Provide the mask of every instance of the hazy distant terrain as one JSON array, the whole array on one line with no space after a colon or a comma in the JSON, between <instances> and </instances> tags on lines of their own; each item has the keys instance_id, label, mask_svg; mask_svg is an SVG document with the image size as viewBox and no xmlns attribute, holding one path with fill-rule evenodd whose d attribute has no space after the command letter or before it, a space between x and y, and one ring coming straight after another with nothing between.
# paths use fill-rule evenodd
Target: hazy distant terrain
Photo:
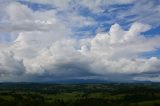
<instances>
[{"instance_id":1,"label":"hazy distant terrain","mask_svg":"<svg viewBox=\"0 0 160 106\"><path fill-rule=\"evenodd\" d=\"M133 84L127 83L119 83L97 84L54 84L32 83L1 83L0 86L0 106L159 106L160 104L160 84L158 83L131 83Z\"/></svg>"}]
</instances>

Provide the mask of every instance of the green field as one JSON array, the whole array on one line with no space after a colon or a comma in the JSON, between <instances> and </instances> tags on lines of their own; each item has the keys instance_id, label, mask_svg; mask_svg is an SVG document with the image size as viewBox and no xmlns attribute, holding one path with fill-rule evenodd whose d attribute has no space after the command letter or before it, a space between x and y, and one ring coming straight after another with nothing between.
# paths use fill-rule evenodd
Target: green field
<instances>
[{"instance_id":1,"label":"green field","mask_svg":"<svg viewBox=\"0 0 160 106\"><path fill-rule=\"evenodd\" d=\"M131 83L133 84L127 83L119 83L97 84L50 84L30 83L1 83L0 86L0 106L160 106L160 84L156 83Z\"/></svg>"}]
</instances>

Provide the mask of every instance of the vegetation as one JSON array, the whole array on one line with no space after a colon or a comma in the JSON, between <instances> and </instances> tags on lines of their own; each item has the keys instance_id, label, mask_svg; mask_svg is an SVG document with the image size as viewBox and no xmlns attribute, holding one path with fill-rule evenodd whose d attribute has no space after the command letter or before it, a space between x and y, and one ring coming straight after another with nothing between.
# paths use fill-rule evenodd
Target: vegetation
<instances>
[{"instance_id":1,"label":"vegetation","mask_svg":"<svg viewBox=\"0 0 160 106\"><path fill-rule=\"evenodd\" d=\"M156 83L137 83L127 84L122 83L98 84L53 84L21 83L1 83L0 86L0 106L160 106L160 84Z\"/></svg>"}]
</instances>

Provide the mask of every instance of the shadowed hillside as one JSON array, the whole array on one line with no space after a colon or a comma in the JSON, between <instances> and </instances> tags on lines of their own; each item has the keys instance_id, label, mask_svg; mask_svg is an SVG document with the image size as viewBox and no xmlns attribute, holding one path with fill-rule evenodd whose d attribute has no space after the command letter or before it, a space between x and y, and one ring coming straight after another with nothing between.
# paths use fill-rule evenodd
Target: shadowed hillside
<instances>
[{"instance_id":1,"label":"shadowed hillside","mask_svg":"<svg viewBox=\"0 0 160 106\"><path fill-rule=\"evenodd\" d=\"M50 84L30 83L1 83L0 86L0 106L159 106L160 104L160 84L156 83L131 83L133 84L122 83L96 84Z\"/></svg>"}]
</instances>

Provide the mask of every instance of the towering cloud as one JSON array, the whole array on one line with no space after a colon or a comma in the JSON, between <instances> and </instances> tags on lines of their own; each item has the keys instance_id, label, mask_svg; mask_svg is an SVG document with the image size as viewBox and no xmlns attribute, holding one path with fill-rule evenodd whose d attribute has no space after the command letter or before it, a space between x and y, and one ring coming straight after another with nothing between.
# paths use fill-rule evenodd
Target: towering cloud
<instances>
[{"instance_id":1,"label":"towering cloud","mask_svg":"<svg viewBox=\"0 0 160 106\"><path fill-rule=\"evenodd\" d=\"M36 32L28 33L20 33L15 42L7 47L5 47L3 53L1 62L1 75L7 76L11 74L23 74L29 76L41 77L42 78L48 76L50 80L56 78L60 77L64 78L81 78L81 77L85 78L93 76L99 76L107 78L112 74L112 76L119 74L122 75L127 75L149 73L155 73L159 71L160 65L160 60L156 57L144 58L140 56L144 53L155 50L159 47L160 36L156 36L151 38L147 38L139 33L147 30L150 26L138 23L134 23L128 31L123 30L118 24L111 25L109 32L101 33L96 35L95 37L82 39L77 40L71 37L64 39L59 39L55 40L53 33L51 37L44 38L44 33L40 34ZM32 37L36 34L40 38ZM9 52L7 55L5 51Z\"/></svg>"},{"instance_id":2,"label":"towering cloud","mask_svg":"<svg viewBox=\"0 0 160 106\"><path fill-rule=\"evenodd\" d=\"M56 9L49 9L43 10L41 9L36 11L31 8L23 2L13 2L7 3L7 6L2 9L5 11L6 19L7 21L1 19L0 31L3 35L4 32L10 33L8 34L13 37L12 41L5 43L1 43L0 48L0 81L54 81L66 79L94 79L115 80L122 81L143 80L147 80L160 81L159 77L160 61L159 57L152 55L148 57L144 56L145 53L156 51L160 48L159 41L160 43L160 35L149 36L145 36L143 33L153 28L153 26L148 24L142 23L138 21L133 22L128 29L124 29L122 25L116 24L112 24L108 31L104 31L96 33L89 33L93 36L85 36L81 38L75 33L81 28L87 28L98 24L98 22L94 19L89 16L85 16L81 15L80 10L78 14L76 9L71 15L68 5L72 5L71 1L67 1L62 4L58 2L53 0L54 2L48 0L44 1L39 0L37 1L35 0L34 3L45 3L40 5L44 8L44 4L50 4L54 5ZM124 4L133 3L135 0L121 0L118 2L113 2L110 0L106 5ZM94 14L99 11L94 11L93 5L89 5L84 1L80 1L82 2L77 2L79 6L87 7L90 11L92 10ZM95 6L102 4L103 0L97 0ZM155 77L150 77L151 75L155 75Z\"/></svg>"}]
</instances>

